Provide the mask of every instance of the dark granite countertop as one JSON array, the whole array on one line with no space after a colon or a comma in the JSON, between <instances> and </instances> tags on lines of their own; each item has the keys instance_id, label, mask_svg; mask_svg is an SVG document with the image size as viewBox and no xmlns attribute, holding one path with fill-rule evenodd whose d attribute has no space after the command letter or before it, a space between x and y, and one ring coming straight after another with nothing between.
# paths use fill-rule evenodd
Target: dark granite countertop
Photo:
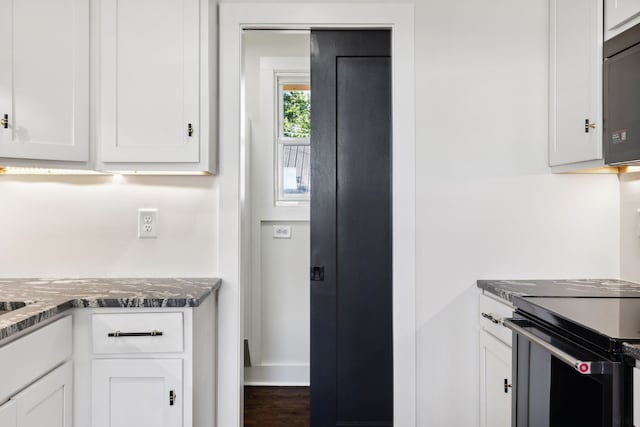
<instances>
[{"instance_id":1,"label":"dark granite countertop","mask_svg":"<svg viewBox=\"0 0 640 427\"><path fill-rule=\"evenodd\" d=\"M0 279L0 342L24 330L72 308L94 307L194 307L220 287L222 280L215 278L155 278L151 279L135 278L88 278L86 279Z\"/></svg>"},{"instance_id":2,"label":"dark granite countertop","mask_svg":"<svg viewBox=\"0 0 640 427\"><path fill-rule=\"evenodd\" d=\"M624 353L629 356L634 358L638 361L640 361L640 343L623 343Z\"/></svg>"},{"instance_id":3,"label":"dark granite countertop","mask_svg":"<svg viewBox=\"0 0 640 427\"><path fill-rule=\"evenodd\" d=\"M628 281L613 279L568 279L564 280L477 280L477 286L482 289L512 303L513 296L536 297L640 297L640 284Z\"/></svg>"},{"instance_id":4,"label":"dark granite countertop","mask_svg":"<svg viewBox=\"0 0 640 427\"><path fill-rule=\"evenodd\" d=\"M640 298L640 284L628 281L613 279L569 279L567 280L477 280L477 286L482 289L509 302L513 303L513 296L524 297L599 297ZM640 343L624 343L624 353L640 362Z\"/></svg>"}]
</instances>

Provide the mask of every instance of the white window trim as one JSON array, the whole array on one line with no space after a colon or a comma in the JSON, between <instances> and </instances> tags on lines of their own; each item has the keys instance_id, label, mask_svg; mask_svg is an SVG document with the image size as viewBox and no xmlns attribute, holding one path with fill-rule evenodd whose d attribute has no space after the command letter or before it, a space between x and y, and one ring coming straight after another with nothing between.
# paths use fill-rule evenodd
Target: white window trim
<instances>
[{"instance_id":1,"label":"white window trim","mask_svg":"<svg viewBox=\"0 0 640 427\"><path fill-rule=\"evenodd\" d=\"M283 85L290 84L310 84L310 74L308 73L275 71L274 75L276 100L275 98L277 115L275 122L275 157L274 168L275 190L274 194L275 206L308 206L310 203L310 195L285 195L282 186L283 181L282 152L285 145L310 145L310 138L301 138L287 137L283 136L284 123L284 106L281 89Z\"/></svg>"},{"instance_id":2,"label":"white window trim","mask_svg":"<svg viewBox=\"0 0 640 427\"><path fill-rule=\"evenodd\" d=\"M242 30L247 29L305 29L324 27L329 28L387 28L392 30L393 187L393 308L394 374L394 426L399 427L416 427L416 376L415 269L415 112L414 9L412 4L386 3L219 3L219 10L219 74L220 87L219 133L220 168L217 182L218 194L218 275L224 281L219 293L219 316L217 366L217 426L241 427L243 403L243 286L245 265L247 261L247 248L241 245L244 198L244 148L245 138L241 74Z\"/></svg>"}]
</instances>

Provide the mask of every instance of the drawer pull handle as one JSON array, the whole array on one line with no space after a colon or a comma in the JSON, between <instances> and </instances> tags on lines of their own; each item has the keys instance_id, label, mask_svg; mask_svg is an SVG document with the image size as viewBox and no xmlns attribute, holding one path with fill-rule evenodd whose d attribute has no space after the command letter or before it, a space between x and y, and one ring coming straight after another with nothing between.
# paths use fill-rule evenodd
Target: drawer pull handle
<instances>
[{"instance_id":1,"label":"drawer pull handle","mask_svg":"<svg viewBox=\"0 0 640 427\"><path fill-rule=\"evenodd\" d=\"M483 317L495 324L500 324L501 322L500 320L495 318L492 314L489 314L482 312L481 315Z\"/></svg>"},{"instance_id":2,"label":"drawer pull handle","mask_svg":"<svg viewBox=\"0 0 640 427\"><path fill-rule=\"evenodd\" d=\"M153 330L149 332L123 332L117 331L110 333L108 333L108 337L131 337L154 336L162 336L163 332L155 330Z\"/></svg>"}]
</instances>

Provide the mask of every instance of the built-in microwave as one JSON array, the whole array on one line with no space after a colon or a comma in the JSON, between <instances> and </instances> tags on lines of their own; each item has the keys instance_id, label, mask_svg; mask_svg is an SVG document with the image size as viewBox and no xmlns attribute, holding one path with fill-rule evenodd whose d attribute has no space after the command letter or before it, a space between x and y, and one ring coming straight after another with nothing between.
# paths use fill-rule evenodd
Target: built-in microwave
<instances>
[{"instance_id":1,"label":"built-in microwave","mask_svg":"<svg viewBox=\"0 0 640 427\"><path fill-rule=\"evenodd\" d=\"M603 80L604 115L603 144L605 159L605 163L610 165L631 164L640 164L640 23L604 43Z\"/></svg>"}]
</instances>

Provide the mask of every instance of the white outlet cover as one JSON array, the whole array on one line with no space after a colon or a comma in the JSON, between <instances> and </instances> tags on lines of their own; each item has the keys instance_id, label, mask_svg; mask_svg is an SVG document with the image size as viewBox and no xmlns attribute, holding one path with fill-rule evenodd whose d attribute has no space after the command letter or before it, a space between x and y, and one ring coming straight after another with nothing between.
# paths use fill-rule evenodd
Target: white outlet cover
<instances>
[{"instance_id":1,"label":"white outlet cover","mask_svg":"<svg viewBox=\"0 0 640 427\"><path fill-rule=\"evenodd\" d=\"M274 225L273 228L273 235L272 233L273 238L280 239L290 239L291 237L291 226L289 225Z\"/></svg>"},{"instance_id":2,"label":"white outlet cover","mask_svg":"<svg viewBox=\"0 0 640 427\"><path fill-rule=\"evenodd\" d=\"M138 209L138 238L157 238L158 234L157 233L158 224L157 220L158 214L158 209L144 209L140 208L142 209Z\"/></svg>"}]
</instances>

